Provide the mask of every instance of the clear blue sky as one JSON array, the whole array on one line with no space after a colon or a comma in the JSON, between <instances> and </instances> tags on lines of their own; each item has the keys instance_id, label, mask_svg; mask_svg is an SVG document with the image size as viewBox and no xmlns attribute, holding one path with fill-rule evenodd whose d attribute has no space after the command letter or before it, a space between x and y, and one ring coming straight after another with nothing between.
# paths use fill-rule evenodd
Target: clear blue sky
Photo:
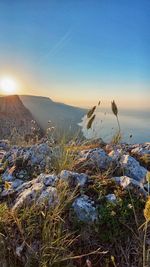
<instances>
[{"instance_id":1,"label":"clear blue sky","mask_svg":"<svg viewBox=\"0 0 150 267\"><path fill-rule=\"evenodd\" d=\"M19 81L21 93L43 95L51 97L55 100L61 101L72 104L85 106L95 103L98 99L111 100L113 97L123 105L150 105L150 16L150 0L52 0L0 0L0 75L8 74Z\"/></svg>"}]
</instances>

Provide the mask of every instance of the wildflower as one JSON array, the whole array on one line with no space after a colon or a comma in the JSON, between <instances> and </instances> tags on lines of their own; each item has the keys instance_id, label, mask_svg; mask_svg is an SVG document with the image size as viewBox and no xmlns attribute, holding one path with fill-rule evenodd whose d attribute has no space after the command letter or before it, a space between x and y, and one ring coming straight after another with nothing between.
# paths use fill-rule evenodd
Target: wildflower
<instances>
[{"instance_id":1,"label":"wildflower","mask_svg":"<svg viewBox=\"0 0 150 267\"><path fill-rule=\"evenodd\" d=\"M129 203L128 206L129 209L132 209L133 208L132 204Z\"/></svg>"},{"instance_id":2,"label":"wildflower","mask_svg":"<svg viewBox=\"0 0 150 267\"><path fill-rule=\"evenodd\" d=\"M144 212L144 216L146 220L146 221L150 221L150 197L148 197L148 200L146 202Z\"/></svg>"},{"instance_id":3,"label":"wildflower","mask_svg":"<svg viewBox=\"0 0 150 267\"><path fill-rule=\"evenodd\" d=\"M5 190L7 190L8 191L11 187L11 183L6 181L5 182L4 186Z\"/></svg>"}]
</instances>

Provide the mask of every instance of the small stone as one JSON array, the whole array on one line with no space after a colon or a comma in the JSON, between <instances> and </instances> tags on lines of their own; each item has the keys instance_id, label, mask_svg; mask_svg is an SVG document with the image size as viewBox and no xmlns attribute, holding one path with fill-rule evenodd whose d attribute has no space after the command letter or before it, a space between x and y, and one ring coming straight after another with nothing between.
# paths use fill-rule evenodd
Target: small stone
<instances>
[{"instance_id":1,"label":"small stone","mask_svg":"<svg viewBox=\"0 0 150 267\"><path fill-rule=\"evenodd\" d=\"M116 203L117 199L115 195L116 194L109 194L105 196L108 202L112 203Z\"/></svg>"},{"instance_id":2,"label":"small stone","mask_svg":"<svg viewBox=\"0 0 150 267\"><path fill-rule=\"evenodd\" d=\"M96 208L93 206L89 197L85 195L81 196L77 198L76 199L73 204L73 208L75 212L77 217L80 221L89 223L92 222L96 221L98 218L98 216Z\"/></svg>"}]
</instances>

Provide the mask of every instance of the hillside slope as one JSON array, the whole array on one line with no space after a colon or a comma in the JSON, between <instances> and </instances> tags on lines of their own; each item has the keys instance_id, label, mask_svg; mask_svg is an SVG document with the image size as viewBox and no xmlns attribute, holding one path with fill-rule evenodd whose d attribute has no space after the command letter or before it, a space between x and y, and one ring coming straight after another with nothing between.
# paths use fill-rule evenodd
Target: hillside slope
<instances>
[{"instance_id":1,"label":"hillside slope","mask_svg":"<svg viewBox=\"0 0 150 267\"><path fill-rule=\"evenodd\" d=\"M31 132L32 124L33 117L29 110L25 107L20 99L17 95L13 95L11 96L4 96L0 97L0 138L6 138L10 137L15 128L15 130L17 134L22 136Z\"/></svg>"},{"instance_id":2,"label":"hillside slope","mask_svg":"<svg viewBox=\"0 0 150 267\"><path fill-rule=\"evenodd\" d=\"M30 111L35 119L44 130L47 129L49 119L55 127L62 133L71 132L69 133L74 133L74 132L79 130L79 128L77 124L81 121L81 119L86 112L86 110L79 108L52 101L51 99L46 97L32 96L20 96L21 99L23 103Z\"/></svg>"}]
</instances>

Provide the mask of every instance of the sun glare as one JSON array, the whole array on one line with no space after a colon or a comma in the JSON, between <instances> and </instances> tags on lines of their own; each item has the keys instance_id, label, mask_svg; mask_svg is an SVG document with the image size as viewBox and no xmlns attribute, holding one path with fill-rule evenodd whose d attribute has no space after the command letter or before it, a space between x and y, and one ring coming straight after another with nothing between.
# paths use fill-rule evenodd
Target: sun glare
<instances>
[{"instance_id":1,"label":"sun glare","mask_svg":"<svg viewBox=\"0 0 150 267\"><path fill-rule=\"evenodd\" d=\"M13 78L9 77L4 77L0 79L0 90L2 93L3 94L8 95L17 93L17 83Z\"/></svg>"}]
</instances>

